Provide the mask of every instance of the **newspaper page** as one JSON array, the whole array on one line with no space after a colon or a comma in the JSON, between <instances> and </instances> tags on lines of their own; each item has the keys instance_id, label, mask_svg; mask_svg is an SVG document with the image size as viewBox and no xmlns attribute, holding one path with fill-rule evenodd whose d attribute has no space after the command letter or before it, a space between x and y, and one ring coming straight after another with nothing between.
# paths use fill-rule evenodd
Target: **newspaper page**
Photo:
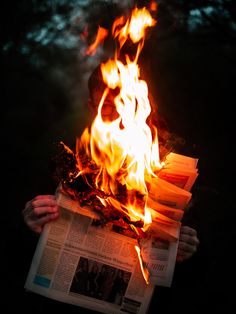
<instances>
[{"instance_id":1,"label":"newspaper page","mask_svg":"<svg viewBox=\"0 0 236 314\"><path fill-rule=\"evenodd\" d=\"M25 289L62 302L72 304L104 313L147 313L155 284L170 286L174 269L177 246L176 242L169 245L163 240L152 239L151 244L146 243L142 248L144 256L149 258L148 265L151 270L150 284L146 284L140 266L136 250L137 240L112 231L108 228L97 227L97 215L84 208L80 208L76 202L62 195L59 199L60 213L60 218L46 225L38 243L26 281Z\"/></svg>"},{"instance_id":2,"label":"newspaper page","mask_svg":"<svg viewBox=\"0 0 236 314\"><path fill-rule=\"evenodd\" d=\"M154 201L155 202L172 208L181 209L181 210L185 209L191 199L192 195L190 192L183 189L158 177L159 178L153 178L149 191L149 193L148 197ZM153 203L151 208L155 209L155 204Z\"/></svg>"},{"instance_id":3,"label":"newspaper page","mask_svg":"<svg viewBox=\"0 0 236 314\"><path fill-rule=\"evenodd\" d=\"M159 178L167 181L187 191L190 191L195 181L198 176L198 168L197 170L198 159L178 154L172 152L172 153L168 154L166 158L164 167L161 170L158 175Z\"/></svg>"},{"instance_id":4,"label":"newspaper page","mask_svg":"<svg viewBox=\"0 0 236 314\"><path fill-rule=\"evenodd\" d=\"M143 239L141 242L141 252L144 262L149 270L150 276L150 283L156 285L170 287L172 283L172 280L174 271L177 252L178 246L179 238L175 241L166 239L162 236L160 236L160 233L157 233L149 239ZM177 228L178 236L180 228Z\"/></svg>"},{"instance_id":5,"label":"newspaper page","mask_svg":"<svg viewBox=\"0 0 236 314\"><path fill-rule=\"evenodd\" d=\"M87 308L104 313L146 313L153 293L154 286L146 283L141 272L136 251L134 247L136 240L96 226L97 220L82 214L73 212L61 206L60 211L60 217L57 221L47 224L39 240L25 286L26 289L53 299Z\"/></svg>"},{"instance_id":6,"label":"newspaper page","mask_svg":"<svg viewBox=\"0 0 236 314\"><path fill-rule=\"evenodd\" d=\"M151 211L152 217L155 217L155 213L159 213L167 217L176 221L181 221L183 217L184 211L185 210L180 209L176 209L172 207L167 206L162 204L157 201L153 200L152 198L148 197L147 204L148 207Z\"/></svg>"}]
</instances>

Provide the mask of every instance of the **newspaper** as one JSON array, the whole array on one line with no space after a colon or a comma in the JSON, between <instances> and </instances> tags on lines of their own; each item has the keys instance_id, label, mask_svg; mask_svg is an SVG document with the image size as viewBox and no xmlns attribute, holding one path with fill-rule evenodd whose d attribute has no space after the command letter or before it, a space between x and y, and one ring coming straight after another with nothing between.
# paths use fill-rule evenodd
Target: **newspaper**
<instances>
[{"instance_id":1,"label":"newspaper","mask_svg":"<svg viewBox=\"0 0 236 314\"><path fill-rule=\"evenodd\" d=\"M97 226L98 218L94 213L87 208L81 207L76 202L61 194L58 199L60 214L59 219L46 225L40 237L25 284L26 289L35 293L63 302L79 306L104 313L147 313L155 285L170 286L172 279L175 264L178 240L171 242L163 239L162 235L157 234L143 241L141 245L141 252L145 266L150 270L150 282L147 284L142 273L138 256L135 248L138 244L136 239L112 231L110 227L105 228Z\"/></svg>"},{"instance_id":2,"label":"newspaper","mask_svg":"<svg viewBox=\"0 0 236 314\"><path fill-rule=\"evenodd\" d=\"M148 197L154 201L158 204L164 205L170 207L170 208L181 209L185 209L191 199L192 195L190 192L183 189L165 180L158 177L157 178L153 178L150 188ZM155 209L157 205L152 204L152 208Z\"/></svg>"},{"instance_id":3,"label":"newspaper","mask_svg":"<svg viewBox=\"0 0 236 314\"><path fill-rule=\"evenodd\" d=\"M46 225L40 237L24 287L28 290L59 301L72 304L100 312L113 314L120 313L134 313L143 314L147 313L155 285L171 287L177 252L181 222L184 211L192 196L190 190L198 175L197 159L172 153L166 157L165 165L161 170L157 177L153 177L150 185L147 204L152 217L152 222L147 236L139 240L120 233L114 231L113 224L109 223L102 227L99 223L100 216L88 207L82 207L67 195L57 190L57 197L60 213L59 219ZM148 275L148 284L145 274Z\"/></svg>"},{"instance_id":4,"label":"newspaper","mask_svg":"<svg viewBox=\"0 0 236 314\"><path fill-rule=\"evenodd\" d=\"M164 165L158 173L157 177L154 177L151 182L148 197L148 206L153 209L167 216L168 217L178 221L181 221L184 211L191 199L192 195L190 191L198 176L198 168L197 170L198 159L174 153L169 153L165 160Z\"/></svg>"},{"instance_id":5,"label":"newspaper","mask_svg":"<svg viewBox=\"0 0 236 314\"><path fill-rule=\"evenodd\" d=\"M165 165L161 170L158 175L159 178L167 181L187 191L190 191L195 181L198 176L198 168L197 170L198 159L178 154L172 152L172 153L168 154L165 161Z\"/></svg>"}]
</instances>

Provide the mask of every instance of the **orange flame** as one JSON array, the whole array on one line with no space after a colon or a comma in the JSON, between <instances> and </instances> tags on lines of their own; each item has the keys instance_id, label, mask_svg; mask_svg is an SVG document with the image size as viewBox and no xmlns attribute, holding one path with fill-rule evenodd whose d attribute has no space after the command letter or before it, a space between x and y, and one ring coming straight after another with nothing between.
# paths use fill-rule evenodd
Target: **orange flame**
<instances>
[{"instance_id":1,"label":"orange flame","mask_svg":"<svg viewBox=\"0 0 236 314\"><path fill-rule=\"evenodd\" d=\"M118 39L120 48L116 53L115 58L101 64L101 69L103 80L106 86L100 101L97 115L93 122L90 133L87 128L81 137L81 141L99 168L100 170L96 179L96 187L112 197L102 201L103 205L110 203L116 208L122 207L133 221L143 220L145 229L151 222L151 215L146 207L148 191L146 183L150 182L156 171L161 168L157 135L157 129L152 125L152 131L147 123L147 119L151 113L151 106L148 97L148 90L147 83L140 78L140 70L137 61L144 42L145 32L148 27L154 26L156 22L145 7L141 9L134 8L131 17L126 20L123 16L115 20L112 27L113 36ZM119 90L119 94L114 98L112 106L115 106L117 117L111 117L108 121L103 119L102 110L108 96L114 89ZM137 49L135 58L131 61L128 55L125 56L125 64L118 57L120 50L128 39L137 44ZM126 203L121 206L114 200L119 190L119 186L126 186L127 198ZM89 50L90 55L94 50L94 47L98 45L99 40L96 40L93 46Z\"/></svg>"},{"instance_id":2,"label":"orange flame","mask_svg":"<svg viewBox=\"0 0 236 314\"><path fill-rule=\"evenodd\" d=\"M150 10L155 12L156 10L157 12L157 2L153 0L152 0L150 4Z\"/></svg>"},{"instance_id":3,"label":"orange flame","mask_svg":"<svg viewBox=\"0 0 236 314\"><path fill-rule=\"evenodd\" d=\"M145 36L145 32L147 27L149 27L154 26L156 22L151 16L148 10L144 7L142 9L138 9L136 6L132 12L132 13L131 17L127 20L126 24L121 28L119 27L124 21L124 17L120 18L114 22L112 29L113 35L114 37L118 37L119 43L120 41L120 46L124 46L123 45L128 38L130 38L134 44L135 43L136 43L142 39L143 40Z\"/></svg>"},{"instance_id":4,"label":"orange flame","mask_svg":"<svg viewBox=\"0 0 236 314\"><path fill-rule=\"evenodd\" d=\"M143 274L144 279L147 285L148 283L149 285L150 274L147 267L146 267L144 262L143 261L141 254L141 250L140 250L139 246L135 245L135 249L137 253L139 260L139 262L142 274Z\"/></svg>"},{"instance_id":5,"label":"orange flame","mask_svg":"<svg viewBox=\"0 0 236 314\"><path fill-rule=\"evenodd\" d=\"M108 34L108 31L104 28L99 26L97 34L94 42L87 48L86 53L88 55L94 55L99 44L103 42Z\"/></svg>"}]
</instances>

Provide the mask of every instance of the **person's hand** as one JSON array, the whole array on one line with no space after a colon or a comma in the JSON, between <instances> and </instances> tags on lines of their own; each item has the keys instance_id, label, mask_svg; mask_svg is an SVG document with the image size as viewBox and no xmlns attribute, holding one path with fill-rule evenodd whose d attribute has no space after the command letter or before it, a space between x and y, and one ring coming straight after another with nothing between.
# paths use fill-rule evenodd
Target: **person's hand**
<instances>
[{"instance_id":1,"label":"person's hand","mask_svg":"<svg viewBox=\"0 0 236 314\"><path fill-rule=\"evenodd\" d=\"M22 212L23 218L26 224L30 229L36 233L40 234L45 224L58 218L59 216L59 212L55 196L53 195L39 195L34 198L26 203L25 207Z\"/></svg>"},{"instance_id":2,"label":"person's hand","mask_svg":"<svg viewBox=\"0 0 236 314\"><path fill-rule=\"evenodd\" d=\"M190 258L197 250L197 248L199 244L199 240L197 236L197 231L194 229L187 226L181 226L180 233L178 249L177 254L177 260L178 262L182 262Z\"/></svg>"}]
</instances>

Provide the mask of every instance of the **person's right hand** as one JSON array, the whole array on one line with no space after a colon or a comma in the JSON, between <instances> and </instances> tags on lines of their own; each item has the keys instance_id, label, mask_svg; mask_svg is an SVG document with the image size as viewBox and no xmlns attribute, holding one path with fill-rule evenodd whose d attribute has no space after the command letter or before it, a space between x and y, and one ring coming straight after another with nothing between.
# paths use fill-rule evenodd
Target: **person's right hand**
<instances>
[{"instance_id":1,"label":"person's right hand","mask_svg":"<svg viewBox=\"0 0 236 314\"><path fill-rule=\"evenodd\" d=\"M199 241L196 230L188 226L181 226L180 232L178 249L177 254L177 260L178 262L182 262L187 260L193 256L196 252L200 242Z\"/></svg>"},{"instance_id":2,"label":"person's right hand","mask_svg":"<svg viewBox=\"0 0 236 314\"><path fill-rule=\"evenodd\" d=\"M22 212L23 218L26 224L30 229L36 233L40 234L42 231L45 224L58 218L59 216L59 212L58 207L56 201L56 197L53 195L39 195L34 198L26 203L25 207Z\"/></svg>"}]
</instances>

